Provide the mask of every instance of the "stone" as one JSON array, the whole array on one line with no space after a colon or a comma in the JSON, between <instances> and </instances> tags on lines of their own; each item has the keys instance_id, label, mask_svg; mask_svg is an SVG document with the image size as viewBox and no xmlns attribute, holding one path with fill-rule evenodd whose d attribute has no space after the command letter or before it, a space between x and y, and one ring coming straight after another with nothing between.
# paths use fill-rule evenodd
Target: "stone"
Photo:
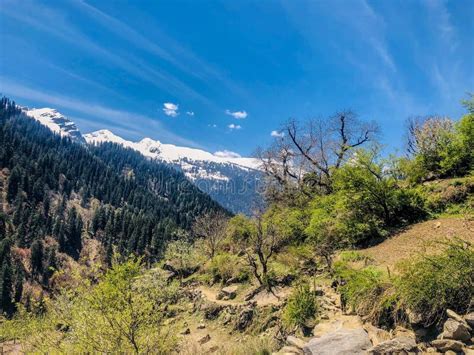
<instances>
[{"instance_id":1,"label":"stone","mask_svg":"<svg viewBox=\"0 0 474 355\"><path fill-rule=\"evenodd\" d=\"M449 350L445 352L445 355L456 355L456 352L452 351L453 350Z\"/></svg>"},{"instance_id":2,"label":"stone","mask_svg":"<svg viewBox=\"0 0 474 355\"><path fill-rule=\"evenodd\" d=\"M296 347L292 346L284 346L283 348L279 350L278 354L281 355L287 355L302 354L302 350Z\"/></svg>"},{"instance_id":3,"label":"stone","mask_svg":"<svg viewBox=\"0 0 474 355\"><path fill-rule=\"evenodd\" d=\"M202 304L201 309L204 313L205 318L209 320L213 320L217 318L224 307L220 305L213 303L207 303L203 305Z\"/></svg>"},{"instance_id":4,"label":"stone","mask_svg":"<svg viewBox=\"0 0 474 355\"><path fill-rule=\"evenodd\" d=\"M417 346L415 339L411 337L404 336L400 336L393 339L382 342L376 345L368 350L369 354L380 355L385 354L398 353L411 352L416 350Z\"/></svg>"},{"instance_id":5,"label":"stone","mask_svg":"<svg viewBox=\"0 0 474 355\"><path fill-rule=\"evenodd\" d=\"M457 321L461 323L466 323L466 322L463 318L455 312L452 310L448 309L447 308L446 313L448 317Z\"/></svg>"},{"instance_id":6,"label":"stone","mask_svg":"<svg viewBox=\"0 0 474 355\"><path fill-rule=\"evenodd\" d=\"M187 328L181 332L181 335L186 335L190 334L190 330L191 329Z\"/></svg>"},{"instance_id":7,"label":"stone","mask_svg":"<svg viewBox=\"0 0 474 355\"><path fill-rule=\"evenodd\" d=\"M253 308L247 308L243 310L242 310L238 317L237 321L234 327L235 330L243 331L244 330L250 325L253 319L254 313L254 312Z\"/></svg>"},{"instance_id":8,"label":"stone","mask_svg":"<svg viewBox=\"0 0 474 355\"><path fill-rule=\"evenodd\" d=\"M210 347L208 351L208 353L213 353L219 350L219 346L215 345L211 347Z\"/></svg>"},{"instance_id":9,"label":"stone","mask_svg":"<svg viewBox=\"0 0 474 355\"><path fill-rule=\"evenodd\" d=\"M415 325L421 323L423 319L422 315L414 312L410 310L407 310L407 314L409 323L413 325Z\"/></svg>"},{"instance_id":10,"label":"stone","mask_svg":"<svg viewBox=\"0 0 474 355\"><path fill-rule=\"evenodd\" d=\"M432 340L431 345L441 352L445 352L451 350L455 352L460 352L463 347L463 343L462 342L450 339L437 339L433 341Z\"/></svg>"},{"instance_id":11,"label":"stone","mask_svg":"<svg viewBox=\"0 0 474 355\"><path fill-rule=\"evenodd\" d=\"M312 338L303 348L303 353L307 355L336 355L351 354L355 355L360 354L366 354L368 350L372 345L366 331L360 328L356 329L348 329L342 328L338 330L327 334L319 338Z\"/></svg>"},{"instance_id":12,"label":"stone","mask_svg":"<svg viewBox=\"0 0 474 355\"><path fill-rule=\"evenodd\" d=\"M464 353L464 355L474 355L474 349L468 348L463 348L462 350Z\"/></svg>"},{"instance_id":13,"label":"stone","mask_svg":"<svg viewBox=\"0 0 474 355\"><path fill-rule=\"evenodd\" d=\"M203 323L201 323L197 325L197 329L205 329L206 327L207 326Z\"/></svg>"},{"instance_id":14,"label":"stone","mask_svg":"<svg viewBox=\"0 0 474 355\"><path fill-rule=\"evenodd\" d=\"M298 348L301 349L304 347L305 343L305 341L294 336L291 336L291 335L287 337L286 342L290 345Z\"/></svg>"},{"instance_id":15,"label":"stone","mask_svg":"<svg viewBox=\"0 0 474 355\"><path fill-rule=\"evenodd\" d=\"M223 294L223 297L228 297L228 299L233 299L235 298L237 294L238 286L227 286L229 287L225 287L219 292Z\"/></svg>"},{"instance_id":16,"label":"stone","mask_svg":"<svg viewBox=\"0 0 474 355\"><path fill-rule=\"evenodd\" d=\"M390 340L391 337L389 332L385 330L376 327L369 323L365 323L363 327L366 331L371 341L374 346L379 344L385 341Z\"/></svg>"},{"instance_id":17,"label":"stone","mask_svg":"<svg viewBox=\"0 0 474 355\"><path fill-rule=\"evenodd\" d=\"M466 314L464 317L464 319L471 328L474 328L474 312L473 312Z\"/></svg>"},{"instance_id":18,"label":"stone","mask_svg":"<svg viewBox=\"0 0 474 355\"><path fill-rule=\"evenodd\" d=\"M449 318L444 324L443 328L443 332L439 335L438 339L451 339L455 340L466 341L471 338L469 329L467 325L459 322L453 319Z\"/></svg>"},{"instance_id":19,"label":"stone","mask_svg":"<svg viewBox=\"0 0 474 355\"><path fill-rule=\"evenodd\" d=\"M210 341L211 339L211 338L209 334L206 335L198 340L198 343L201 344L201 345L206 343Z\"/></svg>"},{"instance_id":20,"label":"stone","mask_svg":"<svg viewBox=\"0 0 474 355\"><path fill-rule=\"evenodd\" d=\"M396 337L407 337L411 338L416 339L416 335L415 332L411 330L400 326L396 326L396 327L393 331L393 336Z\"/></svg>"}]
</instances>

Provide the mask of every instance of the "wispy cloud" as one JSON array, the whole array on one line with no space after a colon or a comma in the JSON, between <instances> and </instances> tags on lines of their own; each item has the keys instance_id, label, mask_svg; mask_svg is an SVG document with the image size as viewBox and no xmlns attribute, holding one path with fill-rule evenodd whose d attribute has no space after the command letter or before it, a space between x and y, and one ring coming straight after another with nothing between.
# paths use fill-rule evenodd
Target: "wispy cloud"
<instances>
[{"instance_id":1,"label":"wispy cloud","mask_svg":"<svg viewBox=\"0 0 474 355\"><path fill-rule=\"evenodd\" d=\"M193 116L196 114L192 111L187 111L186 113L187 115L192 117Z\"/></svg>"},{"instance_id":2,"label":"wispy cloud","mask_svg":"<svg viewBox=\"0 0 474 355\"><path fill-rule=\"evenodd\" d=\"M235 118L236 119L245 119L248 115L246 111L235 111L233 112L227 109L225 112L226 114L231 116Z\"/></svg>"},{"instance_id":3,"label":"wispy cloud","mask_svg":"<svg viewBox=\"0 0 474 355\"><path fill-rule=\"evenodd\" d=\"M240 125L230 124L228 126L229 129L234 130L240 130L242 127Z\"/></svg>"},{"instance_id":4,"label":"wispy cloud","mask_svg":"<svg viewBox=\"0 0 474 355\"><path fill-rule=\"evenodd\" d=\"M113 65L130 74L134 77L157 87L166 92L171 92L181 95L187 95L199 100L207 105L216 106L208 98L197 92L192 88L168 73L159 70L153 65L149 64L130 53L118 53L110 51L103 47L98 45L90 38L83 33L71 23L65 17L60 11L41 4L28 3L27 10L23 9L20 11L16 8L12 6L3 6L1 10L4 14L38 30L48 34L81 49L98 61L99 58L109 66ZM51 26L52 22L55 26Z\"/></svg>"},{"instance_id":5,"label":"wispy cloud","mask_svg":"<svg viewBox=\"0 0 474 355\"><path fill-rule=\"evenodd\" d=\"M147 131L154 130L160 134L160 139L172 143L177 143L190 146L200 147L200 145L192 141L177 135L168 130L155 118L147 115L121 110L87 101L83 101L79 99L62 95L57 93L50 93L23 85L5 77L0 77L0 90L3 94L11 96L21 104L18 100L20 98L38 102L56 108L62 108L71 111L90 116L89 120L95 122L99 120L114 127L117 126L128 130L128 132L143 136L143 132L138 129L141 127L147 127ZM69 113L65 112L66 116ZM86 118L81 119L86 120Z\"/></svg>"},{"instance_id":6,"label":"wispy cloud","mask_svg":"<svg viewBox=\"0 0 474 355\"><path fill-rule=\"evenodd\" d=\"M235 152L233 152L228 150L224 150L222 151L218 151L214 153L215 156L225 158L241 158L241 155Z\"/></svg>"},{"instance_id":7,"label":"wispy cloud","mask_svg":"<svg viewBox=\"0 0 474 355\"><path fill-rule=\"evenodd\" d=\"M272 130L270 134L271 136L272 137L277 137L281 138L284 137L284 133L279 131L273 130L273 132Z\"/></svg>"},{"instance_id":8,"label":"wispy cloud","mask_svg":"<svg viewBox=\"0 0 474 355\"><path fill-rule=\"evenodd\" d=\"M172 117L176 117L180 114L178 113L179 107L179 105L172 103L168 102L163 104L163 109L162 109L165 114L166 115Z\"/></svg>"}]
</instances>

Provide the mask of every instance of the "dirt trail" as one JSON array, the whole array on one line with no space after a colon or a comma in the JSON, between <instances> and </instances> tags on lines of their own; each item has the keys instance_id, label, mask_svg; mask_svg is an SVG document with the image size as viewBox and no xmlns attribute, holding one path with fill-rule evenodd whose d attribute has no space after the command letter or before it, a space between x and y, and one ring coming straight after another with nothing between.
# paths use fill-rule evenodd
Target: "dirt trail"
<instances>
[{"instance_id":1,"label":"dirt trail","mask_svg":"<svg viewBox=\"0 0 474 355\"><path fill-rule=\"evenodd\" d=\"M413 225L402 231L378 245L361 251L364 254L374 259L376 265L386 266L392 268L400 261L414 256L418 254L435 253L441 249L439 243L445 239L461 238L474 244L474 221L470 221L462 218L441 218L439 219L424 222Z\"/></svg>"},{"instance_id":2,"label":"dirt trail","mask_svg":"<svg viewBox=\"0 0 474 355\"><path fill-rule=\"evenodd\" d=\"M254 301L257 302L257 306L261 307L269 305L276 305L281 304L284 300L291 293L291 288L287 287L275 287L272 293L264 290L255 295L250 301ZM219 289L203 286L199 286L198 289L201 293L207 300L218 304L225 305L243 305L249 302L241 299L243 291L238 290L237 293L238 295L236 299L230 300L217 300L216 297L219 292Z\"/></svg>"}]
</instances>

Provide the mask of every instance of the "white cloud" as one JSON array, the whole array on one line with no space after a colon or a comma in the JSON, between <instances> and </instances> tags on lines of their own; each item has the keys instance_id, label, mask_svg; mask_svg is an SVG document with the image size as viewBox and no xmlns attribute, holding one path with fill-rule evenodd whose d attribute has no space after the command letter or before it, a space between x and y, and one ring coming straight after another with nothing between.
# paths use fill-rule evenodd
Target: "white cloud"
<instances>
[{"instance_id":1,"label":"white cloud","mask_svg":"<svg viewBox=\"0 0 474 355\"><path fill-rule=\"evenodd\" d=\"M186 114L190 116L194 116L196 114L192 111L187 111Z\"/></svg>"},{"instance_id":2,"label":"white cloud","mask_svg":"<svg viewBox=\"0 0 474 355\"><path fill-rule=\"evenodd\" d=\"M226 150L222 150L224 151L218 151L214 153L215 156L225 158L241 158L241 155L235 152L230 151Z\"/></svg>"},{"instance_id":3,"label":"white cloud","mask_svg":"<svg viewBox=\"0 0 474 355\"><path fill-rule=\"evenodd\" d=\"M225 112L226 114L231 116L235 118L236 119L245 119L248 115L246 111L237 111L233 112L229 110L226 110Z\"/></svg>"},{"instance_id":4,"label":"white cloud","mask_svg":"<svg viewBox=\"0 0 474 355\"><path fill-rule=\"evenodd\" d=\"M284 136L284 133L282 132L278 132L280 131L273 130L270 135L273 137L278 137L280 138Z\"/></svg>"},{"instance_id":5,"label":"white cloud","mask_svg":"<svg viewBox=\"0 0 474 355\"><path fill-rule=\"evenodd\" d=\"M228 128L232 130L238 130L242 128L240 125L231 124L227 126L229 127Z\"/></svg>"},{"instance_id":6,"label":"white cloud","mask_svg":"<svg viewBox=\"0 0 474 355\"><path fill-rule=\"evenodd\" d=\"M217 128L217 125L215 124L208 124L208 127Z\"/></svg>"},{"instance_id":7,"label":"white cloud","mask_svg":"<svg viewBox=\"0 0 474 355\"><path fill-rule=\"evenodd\" d=\"M163 111L167 116L176 117L178 116L178 112L179 107L177 104L169 103L164 103L163 106Z\"/></svg>"}]
</instances>

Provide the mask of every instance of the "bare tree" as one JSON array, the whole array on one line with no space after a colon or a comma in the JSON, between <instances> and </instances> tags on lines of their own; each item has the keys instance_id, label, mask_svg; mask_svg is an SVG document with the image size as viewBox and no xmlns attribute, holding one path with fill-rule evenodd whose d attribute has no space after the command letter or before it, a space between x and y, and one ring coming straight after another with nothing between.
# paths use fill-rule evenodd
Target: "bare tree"
<instances>
[{"instance_id":1,"label":"bare tree","mask_svg":"<svg viewBox=\"0 0 474 355\"><path fill-rule=\"evenodd\" d=\"M265 172L276 184L284 189L295 187L304 192L304 186L321 193L327 193L332 191L332 176L335 170L339 169L348 159L352 150L373 140L378 130L376 123L367 123L359 120L352 111L342 111L326 120L320 118L307 121L302 123L292 118L284 124L279 135L268 149L258 151L257 155Z\"/></svg>"},{"instance_id":2,"label":"bare tree","mask_svg":"<svg viewBox=\"0 0 474 355\"><path fill-rule=\"evenodd\" d=\"M259 214L256 219L256 227L254 231L246 241L244 250L247 261L252 270L252 271L260 286L266 287L268 291L271 291L271 284L268 275L268 264L270 260L274 255L282 241L281 237L271 225L264 225L261 214Z\"/></svg>"},{"instance_id":3,"label":"bare tree","mask_svg":"<svg viewBox=\"0 0 474 355\"><path fill-rule=\"evenodd\" d=\"M212 213L207 213L197 218L193 225L192 229L194 233L197 237L203 238L204 242L210 258L214 257L215 254L218 250L226 236L226 229L228 221L228 217L224 213L220 212L214 212Z\"/></svg>"}]
</instances>

